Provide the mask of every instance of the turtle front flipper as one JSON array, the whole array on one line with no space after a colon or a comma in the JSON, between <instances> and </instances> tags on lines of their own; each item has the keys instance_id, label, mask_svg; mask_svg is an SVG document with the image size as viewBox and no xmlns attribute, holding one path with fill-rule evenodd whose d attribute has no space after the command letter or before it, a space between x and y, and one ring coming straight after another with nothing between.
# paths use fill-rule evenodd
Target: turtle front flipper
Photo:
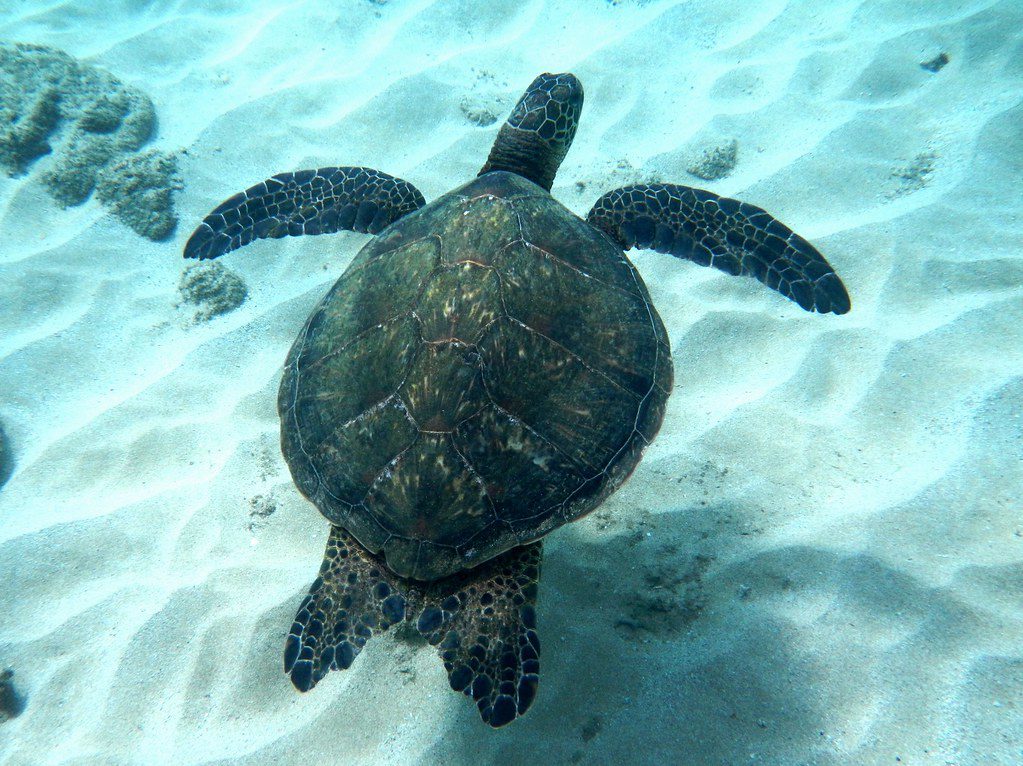
<instances>
[{"instance_id":1,"label":"turtle front flipper","mask_svg":"<svg viewBox=\"0 0 1023 766\"><path fill-rule=\"evenodd\" d=\"M340 527L332 526L320 571L298 611L286 642L284 657L284 669L298 690L308 691L331 670L347 670L370 637L405 619L409 594L401 592L398 587L399 581L371 556L350 534Z\"/></svg>"},{"instance_id":2,"label":"turtle front flipper","mask_svg":"<svg viewBox=\"0 0 1023 766\"><path fill-rule=\"evenodd\" d=\"M226 200L209 213L188 240L184 252L185 258L212 259L243 246L255 239L330 233L346 230L375 234L391 223L426 204L423 195L411 183L373 169L361 167L330 167L276 175Z\"/></svg>"},{"instance_id":3,"label":"turtle front flipper","mask_svg":"<svg viewBox=\"0 0 1023 766\"><path fill-rule=\"evenodd\" d=\"M535 543L509 551L474 569L439 581L429 586L425 596L425 605L416 623L417 630L438 648L452 687L475 700L483 721L496 728L509 723L528 709L537 691L539 668L539 641L536 631L535 603L541 563L542 542Z\"/></svg>"},{"instance_id":4,"label":"turtle front flipper","mask_svg":"<svg viewBox=\"0 0 1023 766\"><path fill-rule=\"evenodd\" d=\"M844 285L824 257L808 242L761 208L703 190L675 184L628 185L601 196L587 215L587 222L605 233L624 249L647 248L718 268L730 274L752 276L799 304L803 309L825 313L845 314L850 308L850 300Z\"/></svg>"}]
</instances>

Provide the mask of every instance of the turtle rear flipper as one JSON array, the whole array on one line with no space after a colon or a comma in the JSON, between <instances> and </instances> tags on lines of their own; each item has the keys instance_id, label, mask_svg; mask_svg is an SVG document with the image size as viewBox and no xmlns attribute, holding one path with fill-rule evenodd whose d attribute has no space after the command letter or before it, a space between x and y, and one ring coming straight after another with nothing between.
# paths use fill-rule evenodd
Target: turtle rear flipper
<instances>
[{"instance_id":1,"label":"turtle rear flipper","mask_svg":"<svg viewBox=\"0 0 1023 766\"><path fill-rule=\"evenodd\" d=\"M331 670L344 670L350 666L367 641L374 635L405 619L410 594L399 589L397 579L363 549L348 532L337 526L332 526L320 572L299 609L286 642L284 657L284 669L298 690L308 691Z\"/></svg>"},{"instance_id":2,"label":"turtle rear flipper","mask_svg":"<svg viewBox=\"0 0 1023 766\"><path fill-rule=\"evenodd\" d=\"M255 239L330 233L346 230L375 234L391 223L426 204L423 195L408 182L373 169L362 167L329 167L276 175L226 200L209 213L188 240L184 252L185 258L212 259L243 246Z\"/></svg>"},{"instance_id":3,"label":"turtle rear flipper","mask_svg":"<svg viewBox=\"0 0 1023 766\"><path fill-rule=\"evenodd\" d=\"M529 708L537 691L539 668L539 641L536 631L535 606L542 554L542 541L509 551L474 569L431 584L425 595L425 605L417 621L417 630L438 649L453 688L475 699L483 721L496 728L509 723Z\"/></svg>"},{"instance_id":4,"label":"turtle rear flipper","mask_svg":"<svg viewBox=\"0 0 1023 766\"><path fill-rule=\"evenodd\" d=\"M284 669L298 690L308 691L331 670L347 670L371 637L413 616L421 604L415 629L438 649L453 689L474 698L483 720L496 728L526 712L536 693L539 669L539 640L536 633L535 605L542 553L542 542L515 548L471 570L429 584L397 577L358 543L352 535L339 526L332 526L321 571L299 609L284 648Z\"/></svg>"},{"instance_id":5,"label":"turtle rear flipper","mask_svg":"<svg viewBox=\"0 0 1023 766\"><path fill-rule=\"evenodd\" d=\"M799 304L803 309L825 313L845 314L850 308L850 299L843 284L825 258L808 242L761 208L703 190L675 184L628 185L601 196L587 215L588 222L605 233L624 249L647 248L689 259L701 265L711 265L728 273L752 276Z\"/></svg>"}]
</instances>

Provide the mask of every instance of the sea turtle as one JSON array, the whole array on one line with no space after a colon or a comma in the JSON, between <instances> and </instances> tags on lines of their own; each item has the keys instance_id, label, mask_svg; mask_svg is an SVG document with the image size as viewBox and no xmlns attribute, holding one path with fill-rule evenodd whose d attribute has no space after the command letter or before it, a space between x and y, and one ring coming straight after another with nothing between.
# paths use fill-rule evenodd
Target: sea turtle
<instances>
[{"instance_id":1,"label":"sea turtle","mask_svg":"<svg viewBox=\"0 0 1023 766\"><path fill-rule=\"evenodd\" d=\"M329 670L346 669L372 636L406 620L440 651L452 688L474 698L483 721L497 728L527 711L537 690L539 663L535 607L543 536L591 511L627 479L659 428L674 378L667 335L640 276L622 250L647 247L737 274L752 275L809 310L842 314L851 307L844 285L814 247L760 208L691 187L668 184L631 185L607 192L582 220L548 194L557 170L574 137L584 92L574 74L539 75L517 102L478 177L428 204L409 182L365 167L331 167L277 175L223 202L207 216L186 243L185 258L212 259L257 239L350 230L375 234L313 311L288 355L279 391L282 450L298 488L331 523L324 562L285 640L284 668L299 691L310 690Z\"/></svg>"}]
</instances>

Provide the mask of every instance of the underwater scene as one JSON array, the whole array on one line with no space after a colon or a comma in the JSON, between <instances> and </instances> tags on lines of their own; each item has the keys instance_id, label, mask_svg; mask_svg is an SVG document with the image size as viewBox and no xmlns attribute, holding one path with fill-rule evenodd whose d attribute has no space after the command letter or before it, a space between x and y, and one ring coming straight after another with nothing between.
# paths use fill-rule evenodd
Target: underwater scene
<instances>
[{"instance_id":1,"label":"underwater scene","mask_svg":"<svg viewBox=\"0 0 1023 766\"><path fill-rule=\"evenodd\" d=\"M356 0L0 1L0 765L639 764L823 766L1023 766L1023 4L1016 0Z\"/></svg>"}]
</instances>

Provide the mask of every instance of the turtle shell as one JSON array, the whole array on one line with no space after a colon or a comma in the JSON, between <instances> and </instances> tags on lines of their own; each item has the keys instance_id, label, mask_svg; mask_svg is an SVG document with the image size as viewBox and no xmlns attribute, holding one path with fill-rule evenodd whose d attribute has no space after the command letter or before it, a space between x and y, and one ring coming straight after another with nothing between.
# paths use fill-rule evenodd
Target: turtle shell
<instances>
[{"instance_id":1,"label":"turtle shell","mask_svg":"<svg viewBox=\"0 0 1023 766\"><path fill-rule=\"evenodd\" d=\"M298 487L331 522L344 528L400 576L430 581L470 568L589 512L628 477L659 427L673 379L667 335L638 273L618 247L534 184L512 173L494 172L483 175L391 225L366 245L315 309L289 352L279 393L283 452Z\"/></svg>"}]
</instances>

